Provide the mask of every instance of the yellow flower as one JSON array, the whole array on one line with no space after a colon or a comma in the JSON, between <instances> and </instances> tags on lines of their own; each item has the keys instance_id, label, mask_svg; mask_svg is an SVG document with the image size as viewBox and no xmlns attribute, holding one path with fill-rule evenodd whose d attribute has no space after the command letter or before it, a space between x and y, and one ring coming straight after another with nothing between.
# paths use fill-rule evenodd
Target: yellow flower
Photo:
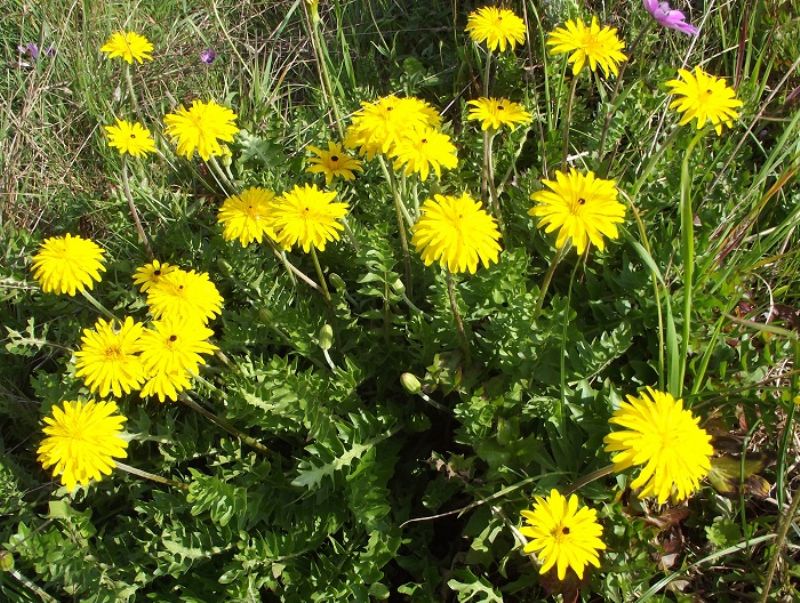
<instances>
[{"instance_id":1,"label":"yellow flower","mask_svg":"<svg viewBox=\"0 0 800 603\"><path fill-rule=\"evenodd\" d=\"M76 377L82 377L92 392L98 392L100 396L106 397L111 392L117 397L138 389L144 380L144 370L140 359L137 355L139 351L138 343L143 331L143 326L130 317L126 317L122 325L118 327L115 323L99 319L93 329L84 329L80 351L76 352Z\"/></svg>"},{"instance_id":2,"label":"yellow flower","mask_svg":"<svg viewBox=\"0 0 800 603\"><path fill-rule=\"evenodd\" d=\"M210 354L219 348L207 340L214 334L212 330L193 320L174 316L168 316L152 323L151 328L144 331L140 339L141 359L149 379L161 373L187 372L195 376L199 371L199 366L206 363L203 354Z\"/></svg>"},{"instance_id":3,"label":"yellow flower","mask_svg":"<svg viewBox=\"0 0 800 603\"><path fill-rule=\"evenodd\" d=\"M526 111L522 105L503 98L488 98L482 97L476 100L470 100L467 104L472 106L468 114L468 120L482 121L482 130L497 130L504 126L509 126L513 131L517 124L527 124L531 119L530 113Z\"/></svg>"},{"instance_id":4,"label":"yellow flower","mask_svg":"<svg viewBox=\"0 0 800 603\"><path fill-rule=\"evenodd\" d=\"M295 186L278 200L272 214L272 225L276 234L276 240L287 249L295 245L301 246L304 252L308 253L312 246L323 252L328 241L340 239L339 231L345 229L341 221L347 213L349 205L343 202L334 202L336 192L320 190L314 185Z\"/></svg>"},{"instance_id":5,"label":"yellow flower","mask_svg":"<svg viewBox=\"0 0 800 603\"><path fill-rule=\"evenodd\" d=\"M352 157L337 143L329 141L327 151L317 147L309 145L308 150L315 155L308 160L311 165L305 171L312 174L319 173L324 174L326 185L330 185L335 177L340 177L349 181L355 178L353 171L363 171L360 161Z\"/></svg>"},{"instance_id":6,"label":"yellow flower","mask_svg":"<svg viewBox=\"0 0 800 603\"><path fill-rule=\"evenodd\" d=\"M500 237L496 222L469 194L463 193L460 197L436 194L433 199L426 200L422 207L422 214L413 229L412 243L420 254L425 265L429 266L436 261L453 273L467 272L476 273L479 261L487 268L492 262L497 262L501 248L498 242Z\"/></svg>"},{"instance_id":7,"label":"yellow flower","mask_svg":"<svg viewBox=\"0 0 800 603\"><path fill-rule=\"evenodd\" d=\"M585 567L589 564L599 567L599 551L607 549L601 539L603 527L598 523L596 511L588 507L579 507L577 496L573 494L568 499L553 488L546 499L536 495L533 509L522 511L523 516L529 525L522 527L520 532L531 540L523 547L526 554L536 553L541 563L540 574L544 574L556 565L558 579L564 581L568 567L577 574L578 579L583 579Z\"/></svg>"},{"instance_id":8,"label":"yellow flower","mask_svg":"<svg viewBox=\"0 0 800 603\"><path fill-rule=\"evenodd\" d=\"M185 370L173 370L171 371L158 371L151 374L143 386L140 392L140 397L145 398L156 396L162 404L168 399L174 401L178 401L178 394L190 388L192 374Z\"/></svg>"},{"instance_id":9,"label":"yellow flower","mask_svg":"<svg viewBox=\"0 0 800 603\"><path fill-rule=\"evenodd\" d=\"M103 126L109 137L109 146L116 149L121 155L128 154L138 157L155 152L155 144L153 139L149 130L139 123L132 123L118 118L115 126Z\"/></svg>"},{"instance_id":10,"label":"yellow flower","mask_svg":"<svg viewBox=\"0 0 800 603\"><path fill-rule=\"evenodd\" d=\"M188 159L193 157L195 150L203 160L207 161L212 157L226 155L227 146L219 142L232 142L235 135L239 130L235 122L237 115L231 110L212 101L206 102L194 100L190 109L185 109L182 105L173 113L167 114L164 119L166 127L165 132L177 145L177 154Z\"/></svg>"},{"instance_id":11,"label":"yellow flower","mask_svg":"<svg viewBox=\"0 0 800 603\"><path fill-rule=\"evenodd\" d=\"M138 268L133 275L134 284L139 285L140 291L144 293L160 281L161 277L180 269L165 262L163 263L158 260L153 261Z\"/></svg>"},{"instance_id":12,"label":"yellow flower","mask_svg":"<svg viewBox=\"0 0 800 603\"><path fill-rule=\"evenodd\" d=\"M617 453L612 456L615 471L619 472L635 465L644 465L639 475L630 485L633 490L641 488L638 497L656 496L659 503L665 503L670 496L675 502L687 499L700 487L700 482L710 471L710 459L714 451L711 445L711 436L699 426L699 419L683 407L683 400L674 400L673 395L648 388L637 397L627 395L628 402L623 402L610 419L610 423L619 425L627 429L608 434L603 440L606 444L605 451Z\"/></svg>"},{"instance_id":13,"label":"yellow flower","mask_svg":"<svg viewBox=\"0 0 800 603\"><path fill-rule=\"evenodd\" d=\"M694 69L694 74L684 69L678 69L680 79L669 80L666 85L671 88L670 92L679 97L670 104L670 108L684 113L678 125L684 125L696 118L698 131L708 122L712 123L718 135L722 133L722 126L733 127L733 119L738 119L739 114L735 109L743 104L741 100L737 99L734 90L726 84L725 80L708 74L698 66Z\"/></svg>"},{"instance_id":14,"label":"yellow flower","mask_svg":"<svg viewBox=\"0 0 800 603\"><path fill-rule=\"evenodd\" d=\"M577 75L588 61L591 70L596 72L598 64L607 77L609 72L618 75L618 63L628 59L622 52L626 44L618 38L616 28L605 26L601 29L595 16L593 16L591 25L587 27L582 20L568 20L564 27L558 28L549 34L547 44L552 47L549 51L553 54L571 53L567 61L573 64L573 75Z\"/></svg>"},{"instance_id":15,"label":"yellow flower","mask_svg":"<svg viewBox=\"0 0 800 603\"><path fill-rule=\"evenodd\" d=\"M147 291L147 304L154 317L158 319L168 317L178 318L183 317L204 324L221 313L223 299L206 272L198 273L193 270L187 272L179 268L161 276L157 282L152 284Z\"/></svg>"},{"instance_id":16,"label":"yellow flower","mask_svg":"<svg viewBox=\"0 0 800 603\"><path fill-rule=\"evenodd\" d=\"M390 94L373 102L361 102L362 108L353 115L352 121L346 132L344 144L348 148L359 148L359 153L371 159L378 153L387 154L398 141L407 131L427 126L437 128L441 125L441 119L436 110L427 103L414 97L400 98Z\"/></svg>"},{"instance_id":17,"label":"yellow flower","mask_svg":"<svg viewBox=\"0 0 800 603\"><path fill-rule=\"evenodd\" d=\"M415 173L419 174L422 180L426 180L432 168L438 178L441 177L441 167L449 169L455 168L458 163L456 149L448 135L428 127L408 131L395 145L390 155L394 160L394 170L404 168L404 172L407 176Z\"/></svg>"},{"instance_id":18,"label":"yellow flower","mask_svg":"<svg viewBox=\"0 0 800 603\"><path fill-rule=\"evenodd\" d=\"M68 234L62 237L50 237L41 244L39 252L33 257L33 276L40 284L45 293L65 293L71 296L93 287L93 281L101 281L100 272L104 271L103 258L105 251L92 241Z\"/></svg>"},{"instance_id":19,"label":"yellow flower","mask_svg":"<svg viewBox=\"0 0 800 603\"><path fill-rule=\"evenodd\" d=\"M578 254L582 254L589 242L593 243L600 251L604 249L604 236L614 240L620 236L616 225L624 221L625 207L617 199L618 192L614 181L597 178L591 171L584 175L571 168L568 175L556 170L556 181L542 180L543 185L552 190L544 190L533 193L531 199L539 203L529 210L529 215L540 218L538 226L544 226L547 233L559 229L556 245L560 250L570 239Z\"/></svg>"},{"instance_id":20,"label":"yellow flower","mask_svg":"<svg viewBox=\"0 0 800 603\"><path fill-rule=\"evenodd\" d=\"M107 54L109 58L113 58L120 57L131 65L135 61L142 63L146 60L151 62L152 58L153 45L146 37L135 32L118 31L113 34L100 49L103 53Z\"/></svg>"},{"instance_id":21,"label":"yellow flower","mask_svg":"<svg viewBox=\"0 0 800 603\"><path fill-rule=\"evenodd\" d=\"M499 48L502 53L509 47L512 51L516 44L524 44L526 31L524 21L511 10L492 7L482 7L469 14L466 30L472 40L477 43L486 42L489 51L495 51Z\"/></svg>"},{"instance_id":22,"label":"yellow flower","mask_svg":"<svg viewBox=\"0 0 800 603\"><path fill-rule=\"evenodd\" d=\"M237 239L244 248L252 242L261 243L265 234L270 238L274 239L275 235L269 224L269 220L274 204L275 194L267 189L256 187L251 187L236 195L227 198L223 203L218 212L218 222L223 225L223 238L228 241Z\"/></svg>"},{"instance_id":23,"label":"yellow flower","mask_svg":"<svg viewBox=\"0 0 800 603\"><path fill-rule=\"evenodd\" d=\"M126 458L128 442L121 435L123 423L127 420L124 416L117 414L118 408L114 402L96 402L92 400L86 401L63 401L63 409L57 406L52 407L52 417L43 418L46 425L43 429L45 436L37 451L37 458L45 469L52 467L53 476L60 476L61 482L68 490L73 490L77 484L86 485L93 479L97 481L101 480L103 475L110 475L115 465L114 458Z\"/></svg>"}]
</instances>

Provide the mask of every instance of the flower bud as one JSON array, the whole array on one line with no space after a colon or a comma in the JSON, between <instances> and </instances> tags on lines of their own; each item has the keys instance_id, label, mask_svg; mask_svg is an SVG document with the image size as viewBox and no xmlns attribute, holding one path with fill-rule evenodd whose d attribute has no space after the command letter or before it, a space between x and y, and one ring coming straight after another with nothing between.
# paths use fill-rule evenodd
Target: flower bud
<instances>
[{"instance_id":1,"label":"flower bud","mask_svg":"<svg viewBox=\"0 0 800 603\"><path fill-rule=\"evenodd\" d=\"M334 333L332 328L329 324L325 324L320 330L319 337L319 345L322 350L325 351L329 350L332 346Z\"/></svg>"},{"instance_id":2,"label":"flower bud","mask_svg":"<svg viewBox=\"0 0 800 603\"><path fill-rule=\"evenodd\" d=\"M398 278L391 284L392 288L398 295L402 295L405 291L405 286L402 281Z\"/></svg>"},{"instance_id":3,"label":"flower bud","mask_svg":"<svg viewBox=\"0 0 800 603\"><path fill-rule=\"evenodd\" d=\"M0 550L0 571L8 572L14 569L14 559L12 554L8 551Z\"/></svg>"},{"instance_id":4,"label":"flower bud","mask_svg":"<svg viewBox=\"0 0 800 603\"><path fill-rule=\"evenodd\" d=\"M272 320L273 316L272 312L266 307L263 307L258 310L258 316L264 323L268 323Z\"/></svg>"},{"instance_id":5,"label":"flower bud","mask_svg":"<svg viewBox=\"0 0 800 603\"><path fill-rule=\"evenodd\" d=\"M411 394L417 395L421 393L422 389L421 384L417 377L410 373L406 372L401 375L400 380L402 385L407 392Z\"/></svg>"},{"instance_id":6,"label":"flower bud","mask_svg":"<svg viewBox=\"0 0 800 603\"><path fill-rule=\"evenodd\" d=\"M328 277L330 282L336 289L340 291L346 288L345 282L343 280L338 274L334 273L330 273Z\"/></svg>"}]
</instances>

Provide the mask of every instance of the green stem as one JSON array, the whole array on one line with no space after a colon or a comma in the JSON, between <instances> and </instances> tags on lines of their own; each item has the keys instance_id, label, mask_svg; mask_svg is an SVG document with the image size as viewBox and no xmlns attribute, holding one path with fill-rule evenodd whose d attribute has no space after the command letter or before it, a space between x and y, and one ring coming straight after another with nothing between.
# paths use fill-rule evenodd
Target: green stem
<instances>
[{"instance_id":1,"label":"green stem","mask_svg":"<svg viewBox=\"0 0 800 603\"><path fill-rule=\"evenodd\" d=\"M311 245L311 256L320 284L322 294L328 304L331 304L332 299L328 288L324 274L321 267L315 247Z\"/></svg>"},{"instance_id":2,"label":"green stem","mask_svg":"<svg viewBox=\"0 0 800 603\"><path fill-rule=\"evenodd\" d=\"M96 309L102 313L106 317L116 320L118 318L110 311L88 292L89 291L85 289L80 292L86 300Z\"/></svg>"},{"instance_id":3,"label":"green stem","mask_svg":"<svg viewBox=\"0 0 800 603\"><path fill-rule=\"evenodd\" d=\"M228 433L239 439L244 443L258 451L266 455L270 453L269 449L258 441L240 431L228 421L201 406L187 395L183 394L178 398L182 403L203 416Z\"/></svg>"},{"instance_id":4,"label":"green stem","mask_svg":"<svg viewBox=\"0 0 800 603\"><path fill-rule=\"evenodd\" d=\"M483 88L483 96L487 98L489 97L489 92L491 73L491 64L492 52L489 50L487 50L485 66L484 65Z\"/></svg>"},{"instance_id":5,"label":"green stem","mask_svg":"<svg viewBox=\"0 0 800 603\"><path fill-rule=\"evenodd\" d=\"M458 308L454 281L449 270L445 269L449 302L456 326L459 342L464 358L466 367L471 365L471 351L468 338L467 338L462 317Z\"/></svg>"},{"instance_id":6,"label":"green stem","mask_svg":"<svg viewBox=\"0 0 800 603\"><path fill-rule=\"evenodd\" d=\"M786 457L789 447L789 438L794 434L793 425L793 421L797 406L794 400L800 393L797 388L800 384L797 374L792 376L790 394L790 406L786 416L776 465L776 491L779 508L783 508L784 500L785 466L786 462ZM796 341L793 343L794 353L793 366L797 367L800 366L800 342Z\"/></svg>"},{"instance_id":7,"label":"green stem","mask_svg":"<svg viewBox=\"0 0 800 603\"><path fill-rule=\"evenodd\" d=\"M207 163L207 164L215 173L215 175L219 180L223 188L226 195L233 195L236 191L236 187L223 170L215 156L211 156Z\"/></svg>"},{"instance_id":8,"label":"green stem","mask_svg":"<svg viewBox=\"0 0 800 603\"><path fill-rule=\"evenodd\" d=\"M566 419L564 409L566 405L566 359L567 355L566 350L567 332L571 306L571 297L576 274L580 263L578 260L575 265L571 274L568 290L566 307L562 327L560 362L560 392L558 410L559 427L562 435L566 436ZM586 253L588 256L588 247Z\"/></svg>"},{"instance_id":9,"label":"green stem","mask_svg":"<svg viewBox=\"0 0 800 603\"><path fill-rule=\"evenodd\" d=\"M683 316L682 339L680 343L680 367L678 385L683 390L686 373L691 327L691 319L693 288L695 247L694 242L694 220L691 195L691 177L689 171L689 161L693 150L704 134L703 130L699 130L689 144L682 163L681 176L680 204L681 240L681 253L684 272Z\"/></svg>"},{"instance_id":10,"label":"green stem","mask_svg":"<svg viewBox=\"0 0 800 603\"><path fill-rule=\"evenodd\" d=\"M491 132L484 131L484 176L487 183L488 181L488 192L492 210L493 213L498 222L499 228L505 240L505 226L499 201L499 197L495 182L494 164L493 157L493 142L497 134L496 130Z\"/></svg>"},{"instance_id":11,"label":"green stem","mask_svg":"<svg viewBox=\"0 0 800 603\"><path fill-rule=\"evenodd\" d=\"M139 242L143 244L150 260L153 260L154 254L143 227L132 196L129 179L127 155L122 155L122 179L123 189L134 224L138 234Z\"/></svg>"},{"instance_id":12,"label":"green stem","mask_svg":"<svg viewBox=\"0 0 800 603\"><path fill-rule=\"evenodd\" d=\"M613 473L614 469L614 465L610 464L586 475L576 481L565 490L564 495L567 496L577 491L583 487L599 479L607 476Z\"/></svg>"},{"instance_id":13,"label":"green stem","mask_svg":"<svg viewBox=\"0 0 800 603\"><path fill-rule=\"evenodd\" d=\"M671 145L679 133L680 129L676 127L666 139L664 142L653 155L651 155L641 174L634 184L629 194L631 199L635 201L639 191L647 180L654 169L665 152Z\"/></svg>"},{"instance_id":14,"label":"green stem","mask_svg":"<svg viewBox=\"0 0 800 603\"><path fill-rule=\"evenodd\" d=\"M390 185L396 212L396 219L398 227L403 257L405 274L405 286L407 291L411 292L411 266L408 242L403 213L404 207L398 191L396 179L393 173L389 170L383 157L379 157L379 162L386 178ZM411 225L410 218L408 215L409 225Z\"/></svg>"},{"instance_id":15,"label":"green stem","mask_svg":"<svg viewBox=\"0 0 800 603\"><path fill-rule=\"evenodd\" d=\"M124 69L125 77L127 84L129 95L134 113L135 113L139 116L140 112L138 102L133 83L131 71L131 66L128 64L126 64Z\"/></svg>"},{"instance_id":16,"label":"green stem","mask_svg":"<svg viewBox=\"0 0 800 603\"><path fill-rule=\"evenodd\" d=\"M535 323L539 316L543 307L544 300L556 268L566 253L567 246L560 248L553 257L544 278L533 314L531 322Z\"/></svg>"},{"instance_id":17,"label":"green stem","mask_svg":"<svg viewBox=\"0 0 800 603\"><path fill-rule=\"evenodd\" d=\"M563 127L563 140L564 138L562 157L562 164L561 169L563 173L567 168L567 160L569 148L570 124L575 97L578 78L577 75L573 77L569 95Z\"/></svg>"},{"instance_id":18,"label":"green stem","mask_svg":"<svg viewBox=\"0 0 800 603\"><path fill-rule=\"evenodd\" d=\"M800 505L800 486L793 492L793 500L791 505L785 515L775 538L775 550L769 564L761 595L759 599L759 603L766 603L769 597L770 590L777 566L778 559L781 557L781 550L795 515Z\"/></svg>"},{"instance_id":19,"label":"green stem","mask_svg":"<svg viewBox=\"0 0 800 603\"><path fill-rule=\"evenodd\" d=\"M115 464L117 468L130 474L139 477L144 478L159 484L172 486L186 491L189 487L188 484L165 478L142 470L120 462L115 460Z\"/></svg>"}]
</instances>

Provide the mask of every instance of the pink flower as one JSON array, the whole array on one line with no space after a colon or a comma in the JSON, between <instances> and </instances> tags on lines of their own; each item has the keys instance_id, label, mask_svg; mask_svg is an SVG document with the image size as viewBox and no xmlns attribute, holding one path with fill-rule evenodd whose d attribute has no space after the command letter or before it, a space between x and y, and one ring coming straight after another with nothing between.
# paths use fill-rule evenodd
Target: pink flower
<instances>
[{"instance_id":1,"label":"pink flower","mask_svg":"<svg viewBox=\"0 0 800 603\"><path fill-rule=\"evenodd\" d=\"M643 0L644 6L656 21L661 25L668 28L676 30L689 35L697 35L699 31L696 27L686 22L686 16L682 11L671 9L668 1L658 0Z\"/></svg>"}]
</instances>

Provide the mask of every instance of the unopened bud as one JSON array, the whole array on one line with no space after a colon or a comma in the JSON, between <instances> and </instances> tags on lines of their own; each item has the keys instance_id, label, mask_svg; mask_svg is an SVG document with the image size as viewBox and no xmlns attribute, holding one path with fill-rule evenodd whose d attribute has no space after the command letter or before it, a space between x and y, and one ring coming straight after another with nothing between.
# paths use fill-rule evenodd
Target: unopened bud
<instances>
[{"instance_id":1,"label":"unopened bud","mask_svg":"<svg viewBox=\"0 0 800 603\"><path fill-rule=\"evenodd\" d=\"M407 392L411 394L417 395L421 393L422 389L421 384L418 378L414 375L410 373L406 372L401 375L400 380L402 385Z\"/></svg>"},{"instance_id":2,"label":"unopened bud","mask_svg":"<svg viewBox=\"0 0 800 603\"><path fill-rule=\"evenodd\" d=\"M319 337L319 345L322 350L325 351L329 350L332 346L334 333L332 328L329 324L325 324L320 330Z\"/></svg>"},{"instance_id":3,"label":"unopened bud","mask_svg":"<svg viewBox=\"0 0 800 603\"><path fill-rule=\"evenodd\" d=\"M405 291L406 290L405 286L402 281L398 278L391 284L392 288L398 295L402 295Z\"/></svg>"},{"instance_id":4,"label":"unopened bud","mask_svg":"<svg viewBox=\"0 0 800 603\"><path fill-rule=\"evenodd\" d=\"M264 323L268 323L272 320L273 316L272 312L266 307L259 308L258 315L259 317Z\"/></svg>"},{"instance_id":5,"label":"unopened bud","mask_svg":"<svg viewBox=\"0 0 800 603\"><path fill-rule=\"evenodd\" d=\"M346 288L345 282L343 280L338 274L334 273L330 273L328 278L330 282L336 289L340 291Z\"/></svg>"},{"instance_id":6,"label":"unopened bud","mask_svg":"<svg viewBox=\"0 0 800 603\"><path fill-rule=\"evenodd\" d=\"M0 550L0 571L8 572L14 569L14 560L13 555L9 552L4 550Z\"/></svg>"},{"instance_id":7,"label":"unopened bud","mask_svg":"<svg viewBox=\"0 0 800 603\"><path fill-rule=\"evenodd\" d=\"M232 273L232 268L231 264L221 257L217 259L217 265L221 273L226 276L230 277Z\"/></svg>"}]
</instances>

